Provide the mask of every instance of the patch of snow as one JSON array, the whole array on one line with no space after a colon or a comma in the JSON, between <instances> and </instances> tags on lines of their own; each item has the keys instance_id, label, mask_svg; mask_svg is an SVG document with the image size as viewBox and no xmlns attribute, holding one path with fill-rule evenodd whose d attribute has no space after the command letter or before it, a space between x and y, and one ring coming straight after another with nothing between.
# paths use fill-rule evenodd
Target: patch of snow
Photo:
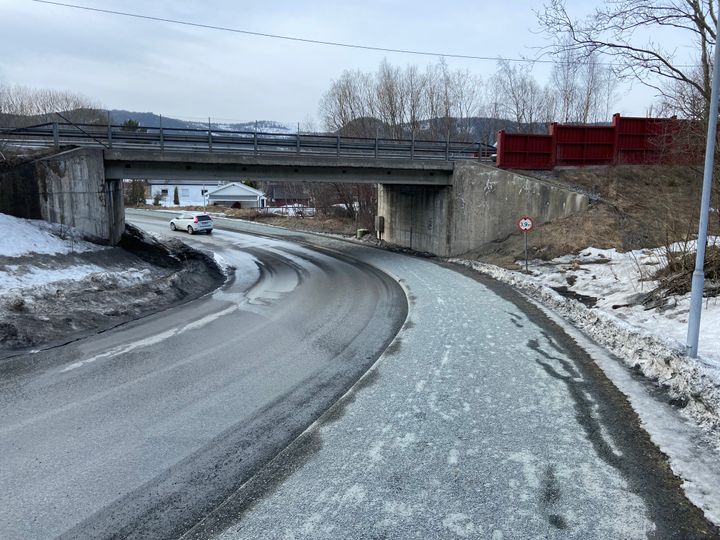
<instances>
[{"instance_id":1,"label":"patch of snow","mask_svg":"<svg viewBox=\"0 0 720 540\"><path fill-rule=\"evenodd\" d=\"M666 307L650 309L635 302L637 295L651 292L659 283L651 278L656 272L668 263L663 248L644 249L623 253L610 249L587 248L577 255L563 256L547 263L533 260L532 271L535 282L555 287L564 286L570 291L597 299L596 307L636 327L648 330L669 344L671 348L683 350L687 334L687 317L689 310L690 294L672 297ZM709 363L720 366L720 297L705 300L701 320L701 330L700 357ZM669 247L674 252L696 251L696 241L675 243ZM709 245L720 245L720 237L709 237Z\"/></svg>"},{"instance_id":2,"label":"patch of snow","mask_svg":"<svg viewBox=\"0 0 720 540\"><path fill-rule=\"evenodd\" d=\"M41 268L33 266L5 265L5 271L0 271L0 295L14 289L35 288L51 283L69 280L70 281L79 281L95 273L102 273L103 269L97 265L91 264L81 264L64 268L50 269Z\"/></svg>"},{"instance_id":3,"label":"patch of snow","mask_svg":"<svg viewBox=\"0 0 720 540\"><path fill-rule=\"evenodd\" d=\"M17 257L33 253L44 254L62 254L105 249L102 247L83 240L82 235L73 228L56 224L52 224L42 220L30 220L15 217L0 213L0 230L4 232L0 237L0 256Z\"/></svg>"},{"instance_id":4,"label":"patch of snow","mask_svg":"<svg viewBox=\"0 0 720 540\"><path fill-rule=\"evenodd\" d=\"M132 268L120 271L109 272L94 264L78 264L61 268L51 269L32 266L5 265L5 271L0 270L0 297L10 292L17 293L25 289L31 289L33 294L41 293L43 288L56 288L63 282L81 283L85 287L112 285L121 288L127 288L151 279L151 271L147 269L141 270Z\"/></svg>"},{"instance_id":5,"label":"patch of snow","mask_svg":"<svg viewBox=\"0 0 720 540\"><path fill-rule=\"evenodd\" d=\"M213 251L212 254L215 262L220 269L223 274L226 278L232 274L236 267L230 263L224 258L215 251Z\"/></svg>"},{"instance_id":6,"label":"patch of snow","mask_svg":"<svg viewBox=\"0 0 720 540\"><path fill-rule=\"evenodd\" d=\"M293 217L300 215L305 215L310 216L315 215L316 209L312 207L307 207L300 204L291 204L278 207L266 207L265 210L268 213Z\"/></svg>"},{"instance_id":7,"label":"patch of snow","mask_svg":"<svg viewBox=\"0 0 720 540\"><path fill-rule=\"evenodd\" d=\"M531 275L475 261L455 259L451 261L474 269L512 286L553 310L625 362L668 391L670 396L688 404L682 411L717 439L720 431L720 298L705 300L702 314L699 359L691 359L686 356L684 342L687 330L688 295L676 298L671 305L661 310L632 305L634 295L652 290L656 285L649 277L666 262L659 250L641 250L625 253L589 248L576 255L568 255L549 262L531 261ZM569 291L594 297L598 302L591 308L575 300L564 296L551 287L565 286ZM709 243L718 242L718 238L711 238Z\"/></svg>"}]
</instances>

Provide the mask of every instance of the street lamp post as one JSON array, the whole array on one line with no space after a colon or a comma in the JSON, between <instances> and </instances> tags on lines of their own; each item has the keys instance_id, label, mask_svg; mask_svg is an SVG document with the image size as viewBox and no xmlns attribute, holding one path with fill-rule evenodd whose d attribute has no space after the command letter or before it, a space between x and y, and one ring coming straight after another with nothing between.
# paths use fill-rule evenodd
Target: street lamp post
<instances>
[{"instance_id":1,"label":"street lamp post","mask_svg":"<svg viewBox=\"0 0 720 540\"><path fill-rule=\"evenodd\" d=\"M692 276L692 282L690 306L688 322L687 353L689 357L696 358L698 353L699 332L704 284L704 263L707 239L710 199L713 175L714 157L716 142L718 115L718 93L720 85L720 45L716 43L715 48L708 125L704 171L703 187L701 201L699 229L698 231L695 269ZM720 17L717 24L717 31L720 31Z\"/></svg>"}]
</instances>

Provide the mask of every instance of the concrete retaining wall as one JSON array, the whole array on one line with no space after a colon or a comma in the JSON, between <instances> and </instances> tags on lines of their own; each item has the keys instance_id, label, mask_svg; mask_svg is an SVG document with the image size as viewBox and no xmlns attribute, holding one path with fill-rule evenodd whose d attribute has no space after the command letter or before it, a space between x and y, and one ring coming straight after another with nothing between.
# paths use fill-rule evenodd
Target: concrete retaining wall
<instances>
[{"instance_id":1,"label":"concrete retaining wall","mask_svg":"<svg viewBox=\"0 0 720 540\"><path fill-rule=\"evenodd\" d=\"M456 162L451 187L434 189L423 187L382 185L379 190L378 213L386 218L384 240L401 246L442 256L452 256L461 254L516 232L516 220L523 215L530 215L540 224L570 215L586 209L589 203L587 196L553 184L492 167L470 162Z\"/></svg>"},{"instance_id":2,"label":"concrete retaining wall","mask_svg":"<svg viewBox=\"0 0 720 540\"><path fill-rule=\"evenodd\" d=\"M522 175L475 163L456 163L452 186L453 218L451 255L464 253L492 241L504 238L517 231L516 220L524 215L533 217L537 225L571 215L586 209L589 204L588 196L566 188Z\"/></svg>"},{"instance_id":3,"label":"concrete retaining wall","mask_svg":"<svg viewBox=\"0 0 720 540\"><path fill-rule=\"evenodd\" d=\"M0 175L0 185L3 195L0 199L0 212L31 219L41 219L75 227L89 239L98 243L117 244L124 230L124 211L121 180L105 181L103 151L99 149L81 148L49 156L14 168Z\"/></svg>"}]
</instances>

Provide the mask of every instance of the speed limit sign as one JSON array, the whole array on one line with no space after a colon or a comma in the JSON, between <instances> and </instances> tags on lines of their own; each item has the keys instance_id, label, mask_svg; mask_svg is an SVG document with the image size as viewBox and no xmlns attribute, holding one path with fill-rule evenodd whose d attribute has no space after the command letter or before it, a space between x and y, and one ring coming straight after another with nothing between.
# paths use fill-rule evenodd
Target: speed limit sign
<instances>
[{"instance_id":1,"label":"speed limit sign","mask_svg":"<svg viewBox=\"0 0 720 540\"><path fill-rule=\"evenodd\" d=\"M532 218L527 216L522 216L517 222L517 226L521 231L525 233L529 232L533 229L534 225Z\"/></svg>"}]
</instances>

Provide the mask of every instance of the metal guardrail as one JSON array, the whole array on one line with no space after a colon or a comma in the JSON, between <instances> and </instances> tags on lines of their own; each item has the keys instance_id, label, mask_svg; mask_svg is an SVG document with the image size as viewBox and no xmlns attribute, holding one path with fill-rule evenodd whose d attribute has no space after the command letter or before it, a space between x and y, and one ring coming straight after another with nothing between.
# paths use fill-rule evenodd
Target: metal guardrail
<instances>
[{"instance_id":1,"label":"metal guardrail","mask_svg":"<svg viewBox=\"0 0 720 540\"><path fill-rule=\"evenodd\" d=\"M8 144L30 147L86 146L120 150L124 149L195 152L234 152L250 155L285 155L292 154L317 157L321 156L372 159L439 160L451 161L469 159L490 162L495 151L494 147L476 142L401 140L348 137L326 134L287 134L235 131L222 129L152 128L127 129L120 125L77 124L55 122L22 128L0 128L0 141Z\"/></svg>"}]
</instances>

